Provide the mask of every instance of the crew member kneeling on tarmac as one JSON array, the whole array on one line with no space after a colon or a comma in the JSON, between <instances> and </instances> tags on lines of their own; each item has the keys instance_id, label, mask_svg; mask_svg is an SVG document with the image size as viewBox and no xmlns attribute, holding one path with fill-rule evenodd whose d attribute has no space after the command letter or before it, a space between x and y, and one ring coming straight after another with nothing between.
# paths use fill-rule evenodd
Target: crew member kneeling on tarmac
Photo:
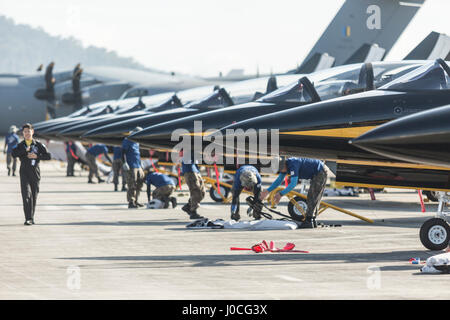
<instances>
[{"instance_id":1,"label":"crew member kneeling on tarmac","mask_svg":"<svg viewBox=\"0 0 450 320\"><path fill-rule=\"evenodd\" d=\"M240 221L239 208L240 206L239 197L243 189L247 191L252 191L254 195L255 199L259 199L261 191L261 176L258 171L254 166L248 165L244 165L237 170L235 174L232 190L231 218L231 219L236 221ZM258 221L261 217L260 213L254 210L253 211L253 217Z\"/></svg>"},{"instance_id":2,"label":"crew member kneeling on tarmac","mask_svg":"<svg viewBox=\"0 0 450 320\"><path fill-rule=\"evenodd\" d=\"M108 148L103 144L96 144L88 149L86 153L86 158L88 162L89 168L89 174L88 183L94 183L92 179L94 175L97 177L99 183L103 183L105 181L104 180L100 178L98 168L96 161L96 157L100 155L100 154L104 154L104 155L108 161L112 164L113 162L109 156L108 153Z\"/></svg>"},{"instance_id":3,"label":"crew member kneeling on tarmac","mask_svg":"<svg viewBox=\"0 0 450 320\"><path fill-rule=\"evenodd\" d=\"M177 201L175 197L171 197L172 193L175 191L176 187L174 182L171 178L164 174L157 172L149 171L146 178L147 190L147 195L148 201L147 208L152 209L168 208L171 202L174 209L177 205ZM151 194L151 185L153 185L157 188Z\"/></svg>"},{"instance_id":4,"label":"crew member kneeling on tarmac","mask_svg":"<svg viewBox=\"0 0 450 320\"><path fill-rule=\"evenodd\" d=\"M278 204L281 198L295 188L299 179L311 179L306 201L307 203L306 217L305 221L301 224L300 228L315 228L317 225L315 219L315 214L317 206L319 205L326 185L327 175L323 162L315 159L301 158L287 158L281 157L279 165L280 173L278 177L267 190L264 190L261 194L261 200L265 199L267 195L281 184L287 173L289 173L291 181L285 189L277 193L274 197L275 204Z\"/></svg>"},{"instance_id":5,"label":"crew member kneeling on tarmac","mask_svg":"<svg viewBox=\"0 0 450 320\"><path fill-rule=\"evenodd\" d=\"M124 138L122 145L122 153L123 169L126 173L126 182L128 186L127 194L128 208L132 209L145 206L138 202L138 198L143 185L145 179L145 175L143 170L141 166L140 151L139 143L134 142ZM137 127L131 131L130 131L129 135L136 133L142 130L142 127Z\"/></svg>"},{"instance_id":6,"label":"crew member kneeling on tarmac","mask_svg":"<svg viewBox=\"0 0 450 320\"><path fill-rule=\"evenodd\" d=\"M37 197L39 192L40 176L40 169L39 164L40 160L50 160L51 156L44 144L43 144L38 141L33 139L34 130L31 124L27 123L22 128L24 140L17 145L12 151L12 157L19 157L21 162L20 169L20 175L21 191L23 202L23 208L25 216L25 221L24 225L30 225L34 224L34 219Z\"/></svg>"}]
</instances>

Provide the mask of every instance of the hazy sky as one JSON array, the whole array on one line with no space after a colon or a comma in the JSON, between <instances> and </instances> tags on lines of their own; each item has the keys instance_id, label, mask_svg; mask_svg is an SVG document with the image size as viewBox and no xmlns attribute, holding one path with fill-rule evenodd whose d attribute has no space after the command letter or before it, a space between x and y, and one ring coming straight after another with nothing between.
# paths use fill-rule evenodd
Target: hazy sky
<instances>
[{"instance_id":1,"label":"hazy sky","mask_svg":"<svg viewBox=\"0 0 450 320\"><path fill-rule=\"evenodd\" d=\"M37 1L25 0L0 0L0 13L14 19L18 23L23 23L42 28L50 34L65 37L72 36L82 41L83 45L94 45L117 51L120 55L132 57L144 65L166 71L174 71L205 76L217 75L221 71L225 74L232 68L242 68L247 73L255 73L258 66L261 73L276 72L283 72L296 67L304 58L341 6L345 0L284 0L280 1L256 0L139 0L116 1L106 0L41 0ZM401 59L431 31L436 31L450 34L449 0L427 0L398 41L387 58L392 59Z\"/></svg>"}]
</instances>

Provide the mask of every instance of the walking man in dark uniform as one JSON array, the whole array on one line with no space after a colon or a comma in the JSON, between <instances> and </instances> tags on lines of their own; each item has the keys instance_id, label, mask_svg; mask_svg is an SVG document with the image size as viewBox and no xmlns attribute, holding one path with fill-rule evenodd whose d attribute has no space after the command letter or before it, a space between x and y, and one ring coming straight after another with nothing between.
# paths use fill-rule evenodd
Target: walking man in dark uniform
<instances>
[{"instance_id":1,"label":"walking man in dark uniform","mask_svg":"<svg viewBox=\"0 0 450 320\"><path fill-rule=\"evenodd\" d=\"M125 173L122 167L123 167L122 154L122 147L116 145L113 149L113 161L112 165L113 169L113 175L114 191L118 191L119 177L120 173L122 176L122 190L120 191L127 191L126 184L126 180Z\"/></svg>"},{"instance_id":2,"label":"walking man in dark uniform","mask_svg":"<svg viewBox=\"0 0 450 320\"><path fill-rule=\"evenodd\" d=\"M288 173L291 180L288 186L283 190L277 193L274 198L275 204L279 203L281 197L285 195L295 188L298 183L299 179L304 179L311 180L307 196L307 204L306 217L305 221L301 224L300 228L314 228L317 226L315 218L316 209L320 203L326 185L327 175L323 162L315 159L301 158L287 158L282 157L279 164L280 172L278 177L267 190L263 191L260 197L262 201L267 195L281 184Z\"/></svg>"},{"instance_id":3,"label":"walking man in dark uniform","mask_svg":"<svg viewBox=\"0 0 450 320\"><path fill-rule=\"evenodd\" d=\"M51 156L44 144L43 144L38 141L33 139L34 130L31 124L27 123L22 128L24 140L17 145L12 152L13 157L19 157L21 162L20 171L21 192L23 201L23 206L25 217L25 225L30 225L34 224L34 219L37 197L39 192L40 176L40 171L39 164L40 160L50 160Z\"/></svg>"},{"instance_id":4,"label":"walking man in dark uniform","mask_svg":"<svg viewBox=\"0 0 450 320\"><path fill-rule=\"evenodd\" d=\"M261 192L261 182L262 184L261 176L258 171L254 166L248 165L244 165L237 170L234 179L232 190L231 218L231 219L239 222L240 218L239 209L240 206L239 197L244 188L247 191L252 191L254 195L255 199L259 199ZM258 221L261 217L260 213L253 211L253 217Z\"/></svg>"},{"instance_id":5,"label":"walking man in dark uniform","mask_svg":"<svg viewBox=\"0 0 450 320\"><path fill-rule=\"evenodd\" d=\"M12 156L12 150L16 147L19 142L19 138L17 134L16 133L18 129L14 124L13 126L11 126L9 130L9 134L5 137L5 141L4 154L5 152L7 156L6 158L7 164L8 176L10 176L12 170L12 176L15 176L16 167L17 163L17 159L13 157ZM12 163L12 169L11 166L11 161Z\"/></svg>"},{"instance_id":6,"label":"walking man in dark uniform","mask_svg":"<svg viewBox=\"0 0 450 320\"><path fill-rule=\"evenodd\" d=\"M139 143L133 142L124 137L122 145L123 154L122 152L123 169L126 171L126 180L128 187L127 195L128 207L130 209L139 208L144 206L138 202L138 198L144 182L145 176L144 172L141 166L140 152ZM131 131L129 135L136 133L142 130L143 128L137 127Z\"/></svg>"},{"instance_id":7,"label":"walking man in dark uniform","mask_svg":"<svg viewBox=\"0 0 450 320\"><path fill-rule=\"evenodd\" d=\"M86 158L88 162L89 168L89 172L88 183L94 184L95 183L92 179L95 175L97 178L99 183L103 183L105 181L104 180L100 178L98 168L96 161L96 157L97 157L101 154L103 154L110 163L112 164L113 162L109 156L108 153L108 148L103 144L96 144L88 149L86 153Z\"/></svg>"}]
</instances>

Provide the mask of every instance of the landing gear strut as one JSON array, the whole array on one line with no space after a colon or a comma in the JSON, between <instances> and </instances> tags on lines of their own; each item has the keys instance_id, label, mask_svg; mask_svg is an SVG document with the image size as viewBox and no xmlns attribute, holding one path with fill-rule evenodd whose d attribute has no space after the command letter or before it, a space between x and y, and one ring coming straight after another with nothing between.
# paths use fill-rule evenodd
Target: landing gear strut
<instances>
[{"instance_id":1,"label":"landing gear strut","mask_svg":"<svg viewBox=\"0 0 450 320\"><path fill-rule=\"evenodd\" d=\"M450 202L450 195L446 192L438 192L437 197L438 195L439 202L438 211L435 218L430 219L425 222L421 227L420 232L420 239L422 243L427 249L434 250L443 250L448 247L450 239L450 226L448 222L450 214L450 211L445 210Z\"/></svg>"}]
</instances>

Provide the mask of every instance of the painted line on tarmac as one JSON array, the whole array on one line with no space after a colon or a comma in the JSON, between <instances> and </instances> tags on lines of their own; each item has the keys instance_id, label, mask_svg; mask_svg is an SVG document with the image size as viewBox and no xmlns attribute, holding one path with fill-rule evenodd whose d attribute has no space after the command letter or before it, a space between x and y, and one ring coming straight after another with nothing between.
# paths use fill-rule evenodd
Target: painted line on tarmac
<instances>
[{"instance_id":1,"label":"painted line on tarmac","mask_svg":"<svg viewBox=\"0 0 450 320\"><path fill-rule=\"evenodd\" d=\"M276 275L275 277L280 279L292 282L303 282L304 280L289 276L283 275Z\"/></svg>"}]
</instances>

